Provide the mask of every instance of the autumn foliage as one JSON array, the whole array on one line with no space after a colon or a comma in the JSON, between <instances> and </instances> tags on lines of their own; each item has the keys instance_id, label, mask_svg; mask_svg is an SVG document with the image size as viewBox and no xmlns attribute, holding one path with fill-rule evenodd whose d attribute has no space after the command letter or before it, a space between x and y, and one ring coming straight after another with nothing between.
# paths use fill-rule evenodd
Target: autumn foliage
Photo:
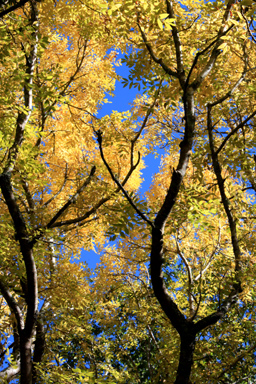
<instances>
[{"instance_id":1,"label":"autumn foliage","mask_svg":"<svg viewBox=\"0 0 256 384\"><path fill-rule=\"evenodd\" d=\"M23 0L2 2L0 6L0 187L1 191L0 206L0 336L1 382L26 384L65 383L169 383L181 384L202 383L255 383L255 278L256 274L255 243L256 144L255 125L256 107L255 2L250 0L209 2L188 0L173 2L169 0L83 1ZM114 105L111 115L99 117L100 108L114 92L116 81L121 81L126 92L126 87L138 89L138 94L128 111L120 113ZM147 192L140 190L148 154L161 157L161 164ZM98 252L101 258L95 270L91 271L80 257L81 249ZM122 64L130 69L129 78L120 78L115 71Z\"/></svg>"}]
</instances>

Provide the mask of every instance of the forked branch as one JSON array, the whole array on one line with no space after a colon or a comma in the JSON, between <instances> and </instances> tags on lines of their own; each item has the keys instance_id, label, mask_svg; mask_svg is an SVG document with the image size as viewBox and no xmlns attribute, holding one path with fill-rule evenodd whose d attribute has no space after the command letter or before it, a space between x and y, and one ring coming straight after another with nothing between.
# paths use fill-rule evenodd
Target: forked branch
<instances>
[{"instance_id":1,"label":"forked branch","mask_svg":"<svg viewBox=\"0 0 256 384\"><path fill-rule=\"evenodd\" d=\"M97 140L99 145L100 152L102 160L106 167L112 179L125 196L127 200L134 209L139 216L148 224L152 227L153 227L153 223L146 217L144 213L140 211L134 203L132 199L119 181L114 175L111 168L106 160L103 152L102 143L102 132L99 130L95 132L97 136Z\"/></svg>"}]
</instances>

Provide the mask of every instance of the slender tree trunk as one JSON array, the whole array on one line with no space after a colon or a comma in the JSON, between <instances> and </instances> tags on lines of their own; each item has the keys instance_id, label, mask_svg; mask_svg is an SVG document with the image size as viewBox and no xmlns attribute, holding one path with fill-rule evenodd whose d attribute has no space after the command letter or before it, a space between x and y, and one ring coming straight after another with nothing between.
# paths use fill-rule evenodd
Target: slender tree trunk
<instances>
[{"instance_id":1,"label":"slender tree trunk","mask_svg":"<svg viewBox=\"0 0 256 384\"><path fill-rule=\"evenodd\" d=\"M24 335L20 335L20 356L21 362L20 367L21 365L20 378L20 384L32 384L32 363L31 342L31 338L28 338L26 335L22 334Z\"/></svg>"},{"instance_id":2,"label":"slender tree trunk","mask_svg":"<svg viewBox=\"0 0 256 384\"><path fill-rule=\"evenodd\" d=\"M195 334L193 333L185 333L185 334L181 336L180 354L179 363L175 384L191 384L190 378L191 370L193 363L193 355L195 347Z\"/></svg>"},{"instance_id":3,"label":"slender tree trunk","mask_svg":"<svg viewBox=\"0 0 256 384\"><path fill-rule=\"evenodd\" d=\"M37 378L37 363L41 363L44 352L45 344L45 333L42 319L38 318L37 320L36 329L36 334L34 351L33 356L33 365L32 380L33 384L36 384Z\"/></svg>"}]
</instances>

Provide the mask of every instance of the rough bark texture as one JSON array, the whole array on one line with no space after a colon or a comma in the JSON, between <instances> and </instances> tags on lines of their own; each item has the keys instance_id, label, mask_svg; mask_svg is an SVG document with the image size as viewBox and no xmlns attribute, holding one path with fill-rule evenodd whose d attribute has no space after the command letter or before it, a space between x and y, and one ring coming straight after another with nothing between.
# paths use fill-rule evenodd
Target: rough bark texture
<instances>
[{"instance_id":1,"label":"rough bark texture","mask_svg":"<svg viewBox=\"0 0 256 384\"><path fill-rule=\"evenodd\" d=\"M179 362L176 379L175 384L183 384L187 383L190 384L191 382L190 380L191 370L193 363L193 355L195 347L195 334L192 330L191 332L187 331L182 334L181 339L180 351Z\"/></svg>"},{"instance_id":2,"label":"rough bark texture","mask_svg":"<svg viewBox=\"0 0 256 384\"><path fill-rule=\"evenodd\" d=\"M24 331L21 333L20 340L20 364L21 368L20 375L20 384L32 384L32 359L31 342L31 338L27 337L27 336Z\"/></svg>"}]
</instances>

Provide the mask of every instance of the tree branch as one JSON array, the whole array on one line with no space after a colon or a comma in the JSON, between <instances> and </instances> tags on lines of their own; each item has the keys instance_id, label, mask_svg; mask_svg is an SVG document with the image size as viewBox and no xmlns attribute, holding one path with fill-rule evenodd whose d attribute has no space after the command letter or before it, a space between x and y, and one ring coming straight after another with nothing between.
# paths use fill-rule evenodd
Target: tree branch
<instances>
[{"instance_id":1,"label":"tree branch","mask_svg":"<svg viewBox=\"0 0 256 384\"><path fill-rule=\"evenodd\" d=\"M36 364L41 362L42 360L43 355L45 347L45 333L42 319L39 317L37 318L36 327L36 331L35 344L33 356L33 377L32 384L36 384L37 374L37 369Z\"/></svg>"},{"instance_id":2,"label":"tree branch","mask_svg":"<svg viewBox=\"0 0 256 384\"><path fill-rule=\"evenodd\" d=\"M68 165L66 162L66 165L64 179L63 183L60 189L48 200L43 204L43 207L45 207L49 205L63 190L65 187L67 181L68 171Z\"/></svg>"},{"instance_id":3,"label":"tree branch","mask_svg":"<svg viewBox=\"0 0 256 384\"><path fill-rule=\"evenodd\" d=\"M108 170L110 175L112 179L118 187L122 192L130 204L134 209L139 216L148 224L152 227L153 227L153 223L138 209L131 198L126 191L121 183L117 180L112 171L104 156L102 146L102 132L99 130L94 132L97 136L97 139L99 146L101 157L103 161L103 162Z\"/></svg>"},{"instance_id":4,"label":"tree branch","mask_svg":"<svg viewBox=\"0 0 256 384\"><path fill-rule=\"evenodd\" d=\"M188 75L186 81L185 87L186 89L189 85L189 81L193 71L197 64L199 57L203 55L218 41L219 37L216 37L208 46L201 51L197 52L195 57L194 59ZM222 36L226 35L228 32L233 26L232 26L225 32L224 32Z\"/></svg>"},{"instance_id":5,"label":"tree branch","mask_svg":"<svg viewBox=\"0 0 256 384\"><path fill-rule=\"evenodd\" d=\"M38 41L38 31L39 27L37 7L31 3L31 16L30 23L34 30L32 34L32 38L34 39L35 43L32 45L29 56L26 56L26 76L25 83L23 88L24 100L24 106L25 112L18 112L18 115L16 125L16 132L14 142L9 150L7 162L3 173L11 173L14 167L18 154L20 148L22 144L24 138L24 134L26 125L29 120L32 111L33 89L33 78L35 67L37 55Z\"/></svg>"},{"instance_id":6,"label":"tree branch","mask_svg":"<svg viewBox=\"0 0 256 384\"><path fill-rule=\"evenodd\" d=\"M211 112L212 106L208 103L207 120L207 127L211 153L213 166L215 174L217 178L218 185L221 196L222 201L228 220L231 233L231 238L235 260L235 267L236 279L237 281L234 286L237 292L241 292L241 285L239 275L241 268L241 253L237 236L236 226L236 222L232 214L230 207L230 202L226 195L224 184L224 180L221 174L221 168L218 160L218 156L215 151L214 145L213 130L211 116Z\"/></svg>"},{"instance_id":7,"label":"tree branch","mask_svg":"<svg viewBox=\"0 0 256 384\"><path fill-rule=\"evenodd\" d=\"M24 330L24 325L22 312L20 308L11 294L6 285L2 280L1 278L0 281L0 290L11 312L14 313L17 323L17 327L19 331L20 332L23 328Z\"/></svg>"},{"instance_id":8,"label":"tree branch","mask_svg":"<svg viewBox=\"0 0 256 384\"><path fill-rule=\"evenodd\" d=\"M182 45L180 39L179 33L177 28L174 24L170 27L172 28L172 32L175 48L176 55L177 69L177 74L182 88L184 88L185 82L185 72L183 63L182 50ZM166 0L167 12L169 14L169 18L174 19L175 19L175 13L174 15L172 0Z\"/></svg>"},{"instance_id":9,"label":"tree branch","mask_svg":"<svg viewBox=\"0 0 256 384\"><path fill-rule=\"evenodd\" d=\"M230 17L230 11L232 7L236 2L236 0L229 0L222 20L221 26L219 29L216 41L210 57L208 61L205 66L195 80L192 82L191 86L195 91L199 87L210 72L214 66L218 57L221 53L219 49L220 45L224 42L221 38L223 36L227 34L229 30L233 28L234 26L235 25L230 26L227 30L226 26L228 21ZM192 71L195 65L195 60L197 61L198 57L196 57L193 64L192 65L191 69Z\"/></svg>"},{"instance_id":10,"label":"tree branch","mask_svg":"<svg viewBox=\"0 0 256 384\"><path fill-rule=\"evenodd\" d=\"M91 170L90 174L88 177L82 185L77 191L64 205L54 216L46 226L46 228L52 228L54 224L57 220L68 208L71 204L74 204L79 196L89 184L96 171L96 167L94 165Z\"/></svg>"},{"instance_id":11,"label":"tree branch","mask_svg":"<svg viewBox=\"0 0 256 384\"><path fill-rule=\"evenodd\" d=\"M5 10L0 12L0 18L2 18L6 15L17 9L21 7L30 1L31 0L22 0L20 1L14 5L10 7Z\"/></svg>"},{"instance_id":12,"label":"tree branch","mask_svg":"<svg viewBox=\"0 0 256 384\"><path fill-rule=\"evenodd\" d=\"M233 289L230 293L228 297L224 300L220 307L220 309L212 314L209 315L198 321L195 325L195 329L196 333L200 332L201 331L207 327L215 324L221 319L222 319L232 306L237 302L238 298L238 293L237 289Z\"/></svg>"},{"instance_id":13,"label":"tree branch","mask_svg":"<svg viewBox=\"0 0 256 384\"><path fill-rule=\"evenodd\" d=\"M83 215L79 217L72 219L62 221L58 221L51 225L51 228L53 228L70 225L74 224L81 223L92 215L95 214L98 209L105 203L110 200L113 195L114 194L119 192L120 188L118 186L117 188L113 194L108 195L102 199L88 211ZM127 182L135 169L138 165L140 160L140 153L137 162L131 167L130 168L122 183L120 184L124 187Z\"/></svg>"},{"instance_id":14,"label":"tree branch","mask_svg":"<svg viewBox=\"0 0 256 384\"><path fill-rule=\"evenodd\" d=\"M214 171L217 178L218 185L222 201L228 220L231 233L231 238L235 260L235 280L233 284L233 288L230 293L228 297L222 303L219 310L212 314L200 320L195 324L196 332L199 332L206 327L214 324L221 319L236 302L237 302L239 293L242 291L241 286L240 278L241 262L241 253L237 236L236 229L236 223L231 212L229 200L226 195L224 185L224 180L221 174L221 168L218 159L217 155L214 148L214 140L212 131L213 129L211 117L211 111L212 105L208 104L207 119L207 125L210 147L211 152Z\"/></svg>"},{"instance_id":15,"label":"tree branch","mask_svg":"<svg viewBox=\"0 0 256 384\"><path fill-rule=\"evenodd\" d=\"M20 246L21 253L25 264L27 280L27 285L29 290L29 294L27 298L27 313L25 325L25 331L28 336L32 334L33 329L37 311L38 292L37 281L37 272L32 250L33 246L30 240L26 225L24 219L16 201L13 191L11 181L9 174L2 174L0 177L0 187L9 211L13 221L17 239L18 239Z\"/></svg>"},{"instance_id":16,"label":"tree branch","mask_svg":"<svg viewBox=\"0 0 256 384\"><path fill-rule=\"evenodd\" d=\"M174 71L173 71L165 64L161 58L157 58L151 46L147 40L147 38L139 23L139 21L137 21L137 24L139 28L142 38L148 51L150 55L150 56L155 63L160 64L160 65L163 69L165 73L176 78L178 78L178 73Z\"/></svg>"},{"instance_id":17,"label":"tree branch","mask_svg":"<svg viewBox=\"0 0 256 384\"><path fill-rule=\"evenodd\" d=\"M244 127L246 123L252 119L256 114L256 110L252 113L243 121L228 134L223 141L217 150L215 151L216 155L218 155L225 145L230 138L231 137L240 129Z\"/></svg>"},{"instance_id":18,"label":"tree branch","mask_svg":"<svg viewBox=\"0 0 256 384\"><path fill-rule=\"evenodd\" d=\"M20 365L17 361L17 367L11 367L13 366L6 367L2 372L1 370L0 375L1 383L3 379L4 381L4 382L8 383L15 378L15 376L19 374L20 370Z\"/></svg>"},{"instance_id":19,"label":"tree branch","mask_svg":"<svg viewBox=\"0 0 256 384\"><path fill-rule=\"evenodd\" d=\"M224 376L225 373L229 371L240 361L247 355L255 349L256 349L256 343L254 343L251 347L241 353L229 364L224 368L217 378L218 379L219 379Z\"/></svg>"}]
</instances>

